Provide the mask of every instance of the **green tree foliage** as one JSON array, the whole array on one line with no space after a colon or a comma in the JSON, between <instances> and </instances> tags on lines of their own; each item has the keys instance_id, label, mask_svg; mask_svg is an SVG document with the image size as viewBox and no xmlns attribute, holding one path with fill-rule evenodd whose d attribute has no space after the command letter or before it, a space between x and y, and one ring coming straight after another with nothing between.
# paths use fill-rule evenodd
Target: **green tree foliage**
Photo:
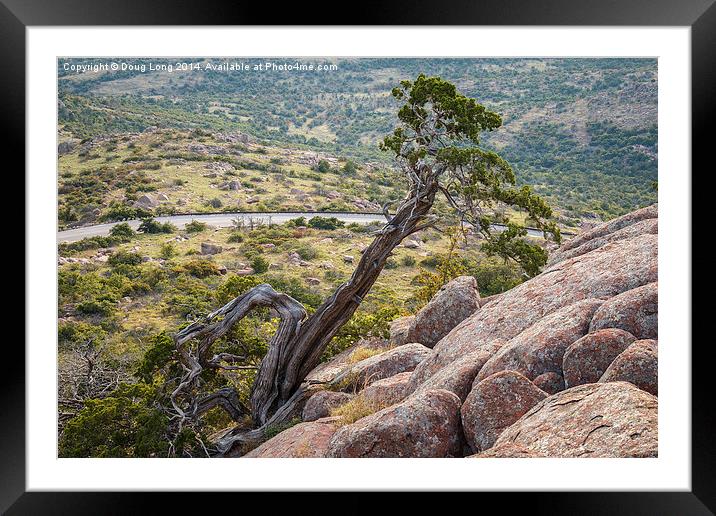
<instances>
[{"instance_id":1,"label":"green tree foliage","mask_svg":"<svg viewBox=\"0 0 716 516\"><path fill-rule=\"evenodd\" d=\"M401 86L392 89L392 96L402 104L397 115L401 123L381 144L380 148L393 154L403 170L411 180L419 182L437 179L439 190L457 213L462 223L472 226L486 240L482 247L488 254L515 260L532 277L547 260L546 252L538 245L530 243L523 239L526 234L524 227L514 222L508 222L508 230L500 232L493 231L496 208L508 208L524 212L544 234L545 238L551 238L558 242L562 240L550 206L528 186L517 187L515 175L509 164L496 153L482 148L480 144L481 133L497 130L502 124L502 118L470 98L459 93L454 85L438 77L427 77L421 74L414 82L402 81Z\"/></svg>"},{"instance_id":2,"label":"green tree foliage","mask_svg":"<svg viewBox=\"0 0 716 516\"><path fill-rule=\"evenodd\" d=\"M322 173L326 173L330 171L331 169L330 165L327 161L322 159L321 161L320 159L315 168L316 171Z\"/></svg>"}]
</instances>

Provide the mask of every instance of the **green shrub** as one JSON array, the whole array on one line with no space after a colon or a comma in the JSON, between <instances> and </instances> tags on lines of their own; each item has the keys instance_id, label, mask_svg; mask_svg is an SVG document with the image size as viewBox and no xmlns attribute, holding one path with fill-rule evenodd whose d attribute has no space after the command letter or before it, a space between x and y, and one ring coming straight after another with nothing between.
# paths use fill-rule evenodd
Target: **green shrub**
<instances>
[{"instance_id":1,"label":"green shrub","mask_svg":"<svg viewBox=\"0 0 716 516\"><path fill-rule=\"evenodd\" d=\"M166 242L161 245L160 252L160 257L167 260L172 258L178 254L175 244L171 242Z\"/></svg>"},{"instance_id":2,"label":"green shrub","mask_svg":"<svg viewBox=\"0 0 716 516\"><path fill-rule=\"evenodd\" d=\"M406 266L407 267L411 267L415 265L416 261L416 260L413 256L409 255L406 255L402 257L401 261L402 265Z\"/></svg>"},{"instance_id":3,"label":"green shrub","mask_svg":"<svg viewBox=\"0 0 716 516\"><path fill-rule=\"evenodd\" d=\"M310 246L303 246L296 249L296 253L304 260L310 261L318 257L320 252L314 247Z\"/></svg>"},{"instance_id":4,"label":"green shrub","mask_svg":"<svg viewBox=\"0 0 716 516\"><path fill-rule=\"evenodd\" d=\"M330 230L334 230L342 227L346 224L335 217L327 217L315 216L308 221L308 225L313 228L317 229Z\"/></svg>"},{"instance_id":5,"label":"green shrub","mask_svg":"<svg viewBox=\"0 0 716 516\"><path fill-rule=\"evenodd\" d=\"M434 268L440 263L440 258L438 255L434 255L424 258L420 263L423 267Z\"/></svg>"},{"instance_id":6,"label":"green shrub","mask_svg":"<svg viewBox=\"0 0 716 516\"><path fill-rule=\"evenodd\" d=\"M263 273L267 271L269 266L269 262L262 256L258 255L251 260L251 266L255 273L259 274Z\"/></svg>"},{"instance_id":7,"label":"green shrub","mask_svg":"<svg viewBox=\"0 0 716 516\"><path fill-rule=\"evenodd\" d=\"M127 220L141 218L148 218L152 216L152 212L142 208L136 208L120 203L112 203L106 211L101 214L98 220L102 222Z\"/></svg>"},{"instance_id":8,"label":"green shrub","mask_svg":"<svg viewBox=\"0 0 716 516\"><path fill-rule=\"evenodd\" d=\"M151 218L146 218L142 220L142 221L137 231L147 234L172 233L177 229L170 222L161 223Z\"/></svg>"},{"instance_id":9,"label":"green shrub","mask_svg":"<svg viewBox=\"0 0 716 516\"><path fill-rule=\"evenodd\" d=\"M165 434L169 418L161 411L153 407L155 393L152 387L142 384L132 385L122 384L107 398L87 400L83 409L67 423L59 440L59 456L65 457L138 457L166 456L169 448Z\"/></svg>"},{"instance_id":10,"label":"green shrub","mask_svg":"<svg viewBox=\"0 0 716 516\"><path fill-rule=\"evenodd\" d=\"M222 207L223 203L219 198L214 198L208 201L207 200L207 205L213 208L218 209Z\"/></svg>"},{"instance_id":11,"label":"green shrub","mask_svg":"<svg viewBox=\"0 0 716 516\"><path fill-rule=\"evenodd\" d=\"M127 222L118 224L112 227L110 231L110 235L116 237L130 239L137 234L136 233Z\"/></svg>"},{"instance_id":12,"label":"green shrub","mask_svg":"<svg viewBox=\"0 0 716 516\"><path fill-rule=\"evenodd\" d=\"M358 172L358 167L355 162L349 160L343 165L342 169L343 173L347 175L354 175Z\"/></svg>"},{"instance_id":13,"label":"green shrub","mask_svg":"<svg viewBox=\"0 0 716 516\"><path fill-rule=\"evenodd\" d=\"M109 236L105 237L101 236L96 236L94 237L90 237L74 242L64 242L59 244L58 251L61 255L66 255L88 250L113 247L121 243L125 243L130 240L125 237Z\"/></svg>"},{"instance_id":14,"label":"green shrub","mask_svg":"<svg viewBox=\"0 0 716 516\"><path fill-rule=\"evenodd\" d=\"M399 316L403 315L403 311L399 307L400 303L396 302L394 303L382 304L375 309L371 310L360 307L343 327L338 332L327 347L322 356L322 360L327 360L346 349L362 338L372 337L389 338L389 323Z\"/></svg>"},{"instance_id":15,"label":"green shrub","mask_svg":"<svg viewBox=\"0 0 716 516\"><path fill-rule=\"evenodd\" d=\"M208 225L199 221L193 220L190 223L186 224L185 229L188 233L196 233L205 231L207 229Z\"/></svg>"},{"instance_id":16,"label":"green shrub","mask_svg":"<svg viewBox=\"0 0 716 516\"><path fill-rule=\"evenodd\" d=\"M301 421L300 417L295 417L289 421L279 424L274 425L270 425L266 428L265 432L265 436L267 440L292 427L302 422Z\"/></svg>"},{"instance_id":17,"label":"green shrub","mask_svg":"<svg viewBox=\"0 0 716 516\"><path fill-rule=\"evenodd\" d=\"M204 259L195 259L183 264L182 268L187 273L198 278L205 278L214 275L220 275L220 272L217 266L211 261Z\"/></svg>"},{"instance_id":18,"label":"green shrub","mask_svg":"<svg viewBox=\"0 0 716 516\"><path fill-rule=\"evenodd\" d=\"M318 307L323 301L323 297L309 289L299 277L274 274L270 274L263 277L263 281L271 285L276 291L284 293L292 297L307 307L312 308Z\"/></svg>"},{"instance_id":19,"label":"green shrub","mask_svg":"<svg viewBox=\"0 0 716 516\"><path fill-rule=\"evenodd\" d=\"M240 243L244 241L244 238L242 234L238 232L232 232L229 236L227 240L227 242L232 243Z\"/></svg>"},{"instance_id":20,"label":"green shrub","mask_svg":"<svg viewBox=\"0 0 716 516\"><path fill-rule=\"evenodd\" d=\"M107 297L103 297L80 302L76 307L78 312L87 315L94 315L109 316L113 314L116 308L116 300Z\"/></svg>"},{"instance_id":21,"label":"green shrub","mask_svg":"<svg viewBox=\"0 0 716 516\"><path fill-rule=\"evenodd\" d=\"M320 160L317 164L314 169L318 172L322 173L326 173L330 171L331 169L330 164L325 160Z\"/></svg>"},{"instance_id":22,"label":"green shrub","mask_svg":"<svg viewBox=\"0 0 716 516\"><path fill-rule=\"evenodd\" d=\"M62 349L73 349L80 345L83 345L91 341L96 345L102 342L107 336L107 332L101 326L90 324L85 322L65 321L58 322L58 346Z\"/></svg>"},{"instance_id":23,"label":"green shrub","mask_svg":"<svg viewBox=\"0 0 716 516\"><path fill-rule=\"evenodd\" d=\"M218 303L223 305L235 298L247 292L262 282L255 276L240 276L235 274L228 277L215 291L215 297Z\"/></svg>"},{"instance_id":24,"label":"green shrub","mask_svg":"<svg viewBox=\"0 0 716 516\"><path fill-rule=\"evenodd\" d=\"M150 385L153 381L154 374L165 366L172 358L176 352L176 348L173 339L164 331L150 338L150 347L145 351L141 360L135 372L136 376Z\"/></svg>"},{"instance_id":25,"label":"green shrub","mask_svg":"<svg viewBox=\"0 0 716 516\"><path fill-rule=\"evenodd\" d=\"M371 230L368 225L365 224L355 223L356 222L348 224L344 227L354 233L361 234L363 234L368 232Z\"/></svg>"},{"instance_id":26,"label":"green shrub","mask_svg":"<svg viewBox=\"0 0 716 516\"><path fill-rule=\"evenodd\" d=\"M309 224L308 223L305 217L296 217L298 218L291 219L286 222L285 225L291 227L305 227Z\"/></svg>"},{"instance_id":27,"label":"green shrub","mask_svg":"<svg viewBox=\"0 0 716 516\"><path fill-rule=\"evenodd\" d=\"M183 267L178 267L179 274L173 278L172 282L166 286L166 292L163 298L164 304L164 312L178 315L183 318L195 318L206 314L215 307L213 292L209 289L204 280L196 277L185 272Z\"/></svg>"},{"instance_id":28,"label":"green shrub","mask_svg":"<svg viewBox=\"0 0 716 516\"><path fill-rule=\"evenodd\" d=\"M108 260L108 264L114 267L121 265L138 265L142 263L142 257L136 253L123 250L119 250L110 255Z\"/></svg>"},{"instance_id":29,"label":"green shrub","mask_svg":"<svg viewBox=\"0 0 716 516\"><path fill-rule=\"evenodd\" d=\"M478 288L482 296L488 296L504 292L516 286L524 281L524 276L516 265L498 258L488 258L478 261L467 261L467 274L474 276L477 282Z\"/></svg>"}]
</instances>

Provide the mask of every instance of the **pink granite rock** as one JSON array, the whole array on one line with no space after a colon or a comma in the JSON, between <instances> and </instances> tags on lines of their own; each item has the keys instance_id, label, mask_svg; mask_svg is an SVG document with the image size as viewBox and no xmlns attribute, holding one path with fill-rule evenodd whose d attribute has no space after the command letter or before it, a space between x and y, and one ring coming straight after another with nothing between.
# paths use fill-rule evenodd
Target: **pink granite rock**
<instances>
[{"instance_id":1,"label":"pink granite rock","mask_svg":"<svg viewBox=\"0 0 716 516\"><path fill-rule=\"evenodd\" d=\"M427 305L416 314L407 334L406 342L418 342L431 348L461 322L480 308L480 298L475 278L471 276L460 276L450 281L439 290Z\"/></svg>"},{"instance_id":2,"label":"pink granite rock","mask_svg":"<svg viewBox=\"0 0 716 516\"><path fill-rule=\"evenodd\" d=\"M477 376L476 381L478 382L499 371L509 370L516 371L531 379L547 372L555 372L561 375L563 356L566 349L574 342L586 333L593 315L603 301L596 299L587 299L564 307L544 318L515 337L490 358Z\"/></svg>"},{"instance_id":3,"label":"pink granite rock","mask_svg":"<svg viewBox=\"0 0 716 516\"><path fill-rule=\"evenodd\" d=\"M304 406L301 419L305 422L313 421L330 416L331 410L338 407L342 406L354 397L350 394L342 392L329 391L319 391L310 397Z\"/></svg>"},{"instance_id":4,"label":"pink granite rock","mask_svg":"<svg viewBox=\"0 0 716 516\"><path fill-rule=\"evenodd\" d=\"M632 343L636 340L634 336L623 330L615 328L609 328L590 333L579 339L567 348L564 355L562 366L565 384L568 388L588 383L596 383L602 376L614 359Z\"/></svg>"},{"instance_id":5,"label":"pink granite rock","mask_svg":"<svg viewBox=\"0 0 716 516\"><path fill-rule=\"evenodd\" d=\"M478 452L490 448L503 430L513 424L524 414L539 402L548 397L548 394L536 387L532 382L518 372L512 371L502 371L488 377L477 384L468 395L461 409L461 418L466 441L474 452Z\"/></svg>"},{"instance_id":6,"label":"pink granite rock","mask_svg":"<svg viewBox=\"0 0 716 516\"><path fill-rule=\"evenodd\" d=\"M326 418L311 422L300 423L281 432L244 456L246 458L296 458L323 457L327 450L329 441L337 429L335 422L338 418Z\"/></svg>"},{"instance_id":7,"label":"pink granite rock","mask_svg":"<svg viewBox=\"0 0 716 516\"><path fill-rule=\"evenodd\" d=\"M432 390L419 395L411 396L402 402L360 419L354 423L343 427L334 434L329 444L327 457L447 457L459 455L462 447L459 410L461 400L454 394L444 390Z\"/></svg>"},{"instance_id":8,"label":"pink granite rock","mask_svg":"<svg viewBox=\"0 0 716 516\"><path fill-rule=\"evenodd\" d=\"M656 397L626 382L587 384L571 388L549 397L536 405L515 423L500 434L495 444L495 448L508 444L517 445L532 453L550 457L656 457L658 452L658 402Z\"/></svg>"},{"instance_id":9,"label":"pink granite rock","mask_svg":"<svg viewBox=\"0 0 716 516\"><path fill-rule=\"evenodd\" d=\"M653 282L624 292L610 299L595 313L594 318L590 326L590 332L606 328L619 328L629 332L638 339L653 339L658 338L658 282Z\"/></svg>"},{"instance_id":10,"label":"pink granite rock","mask_svg":"<svg viewBox=\"0 0 716 516\"><path fill-rule=\"evenodd\" d=\"M645 391L658 396L658 343L654 340L640 340L634 342L612 362L598 382L626 381Z\"/></svg>"}]
</instances>

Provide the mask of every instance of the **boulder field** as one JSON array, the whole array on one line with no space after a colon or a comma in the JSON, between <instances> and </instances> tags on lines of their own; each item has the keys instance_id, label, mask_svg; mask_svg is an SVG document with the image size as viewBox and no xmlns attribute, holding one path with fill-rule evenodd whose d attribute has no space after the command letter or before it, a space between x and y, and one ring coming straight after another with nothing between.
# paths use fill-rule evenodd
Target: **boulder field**
<instances>
[{"instance_id":1,"label":"boulder field","mask_svg":"<svg viewBox=\"0 0 716 516\"><path fill-rule=\"evenodd\" d=\"M302 422L279 433L250 452L245 457L468 457L473 458L534 457L657 457L658 371L658 227L657 204L600 225L569 240L553 252L543 273L497 296L481 300L475 278L464 276L451 281L417 314L393 322L390 339L363 341L315 369L307 379L316 390L303 407Z\"/></svg>"}]
</instances>

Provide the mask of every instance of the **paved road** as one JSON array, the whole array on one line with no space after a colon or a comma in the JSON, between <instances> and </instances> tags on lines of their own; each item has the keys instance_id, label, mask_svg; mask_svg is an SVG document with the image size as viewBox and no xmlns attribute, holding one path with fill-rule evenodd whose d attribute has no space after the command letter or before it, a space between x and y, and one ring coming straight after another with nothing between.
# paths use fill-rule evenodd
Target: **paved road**
<instances>
[{"instance_id":1,"label":"paved road","mask_svg":"<svg viewBox=\"0 0 716 516\"><path fill-rule=\"evenodd\" d=\"M342 213L317 213L313 212L295 213L276 212L270 213L264 212L246 213L224 213L164 216L154 218L161 223L170 222L181 229L188 223L194 220L206 223L214 227L232 227L235 219L243 219L246 224L250 218L263 223L283 223L295 218L304 217L308 219L317 215L325 217L335 217L346 223L353 223L366 224L372 222L385 220L382 214ZM58 232L58 242L74 242L90 237L108 235L112 227L120 222L109 223L80 227ZM129 220L129 225L135 230L140 226L141 220ZM528 229L529 236L541 237L542 233L538 230ZM494 228L499 231L505 226L495 225Z\"/></svg>"}]
</instances>

